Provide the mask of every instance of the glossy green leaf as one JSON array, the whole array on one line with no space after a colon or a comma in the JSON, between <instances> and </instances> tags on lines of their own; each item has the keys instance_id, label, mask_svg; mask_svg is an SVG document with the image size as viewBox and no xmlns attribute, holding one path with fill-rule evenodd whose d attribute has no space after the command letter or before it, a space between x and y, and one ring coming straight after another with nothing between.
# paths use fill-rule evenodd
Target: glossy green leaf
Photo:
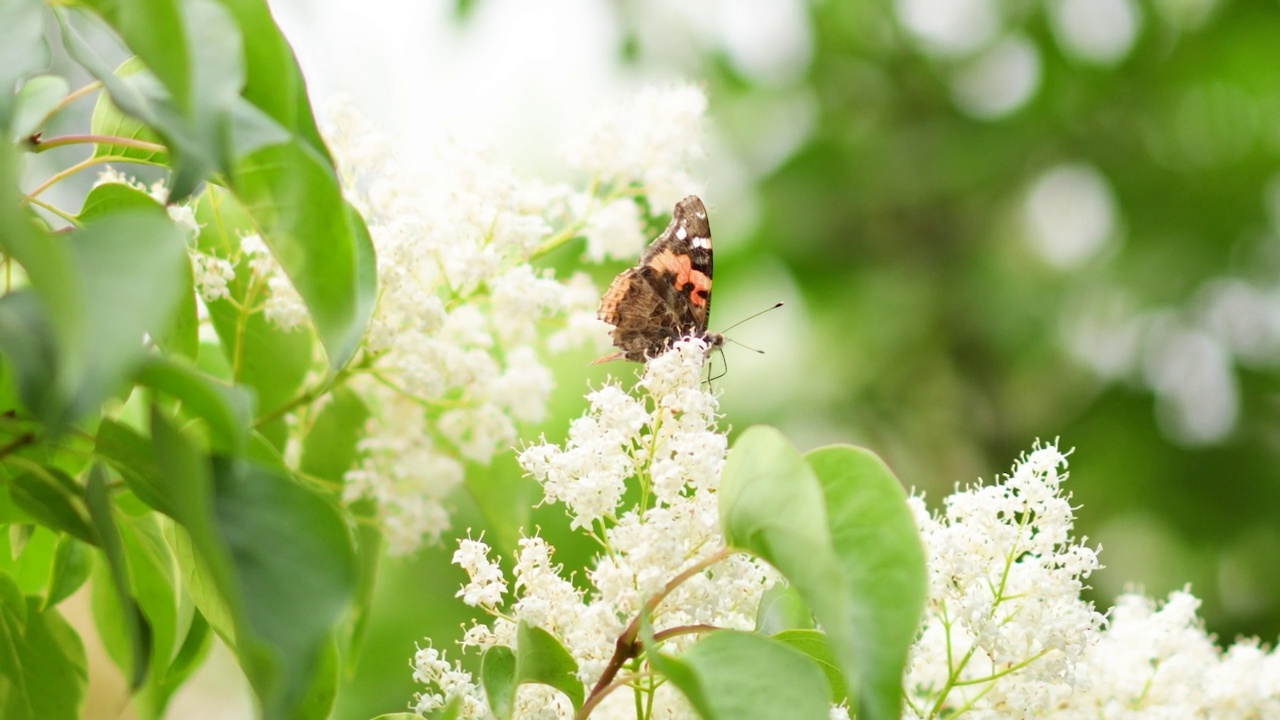
<instances>
[{"instance_id":1,"label":"glossy green leaf","mask_svg":"<svg viewBox=\"0 0 1280 720\"><path fill-rule=\"evenodd\" d=\"M0 129L4 130L2 137L7 140L11 135L10 130L15 128L15 113L22 101L12 93L21 80L30 74L45 67L49 61L49 53L44 34L44 4L38 0L12 0L0 5Z\"/></svg>"},{"instance_id":2,"label":"glossy green leaf","mask_svg":"<svg viewBox=\"0 0 1280 720\"><path fill-rule=\"evenodd\" d=\"M165 213L163 206L148 194L131 186L121 183L104 183L91 189L85 198L78 219L83 222L91 222L109 216L114 213L129 210L150 211L161 217Z\"/></svg>"},{"instance_id":3,"label":"glossy green leaf","mask_svg":"<svg viewBox=\"0 0 1280 720\"><path fill-rule=\"evenodd\" d=\"M11 578L0 572L0 716L8 720L72 720L80 717L87 684L86 658L79 637L54 608L41 610L39 598L23 596Z\"/></svg>"},{"instance_id":4,"label":"glossy green leaf","mask_svg":"<svg viewBox=\"0 0 1280 720\"><path fill-rule=\"evenodd\" d=\"M330 717L336 699L341 662L336 642L331 641L323 645L316 667L310 672L309 685L302 693L302 702L288 714L291 720L325 720Z\"/></svg>"},{"instance_id":5,"label":"glossy green leaf","mask_svg":"<svg viewBox=\"0 0 1280 720\"><path fill-rule=\"evenodd\" d=\"M655 652L648 655L650 663L682 692L704 720L774 720L781 718L800 720L824 720L828 719L830 690L821 670L806 656L783 643L756 634L726 630L713 633L696 643L677 658Z\"/></svg>"},{"instance_id":6,"label":"glossy green leaf","mask_svg":"<svg viewBox=\"0 0 1280 720\"><path fill-rule=\"evenodd\" d=\"M97 544L99 539L91 524L90 517L84 503L83 489L66 473L56 467L42 467L18 475L9 480L10 495L15 504L38 522L53 530L68 533L86 543Z\"/></svg>"},{"instance_id":7,"label":"glossy green leaf","mask_svg":"<svg viewBox=\"0 0 1280 720\"><path fill-rule=\"evenodd\" d=\"M123 544L116 524L106 486L105 472L96 464L92 469L85 487L85 501L97 536L110 570L111 584L115 591L120 613L121 625L130 650L126 672L131 690L140 687L150 669L152 653L150 626L131 591L130 574Z\"/></svg>"},{"instance_id":8,"label":"glossy green leaf","mask_svg":"<svg viewBox=\"0 0 1280 720\"><path fill-rule=\"evenodd\" d=\"M205 375L183 363L151 357L142 365L137 375L137 382L181 401L184 413L202 420L207 424L215 448L235 453L243 452L247 443L253 411L253 400L240 388L231 386Z\"/></svg>"},{"instance_id":9,"label":"glossy green leaf","mask_svg":"<svg viewBox=\"0 0 1280 720\"><path fill-rule=\"evenodd\" d=\"M2 534L8 545L1 551L6 553L3 571L10 574L24 595L42 595L48 591L53 566L55 562L57 541L67 535L42 526L19 522L8 527L8 532Z\"/></svg>"},{"instance_id":10,"label":"glossy green leaf","mask_svg":"<svg viewBox=\"0 0 1280 720\"><path fill-rule=\"evenodd\" d=\"M265 146L237 159L233 187L262 232L262 236L304 300L333 367L341 367L350 359L371 317L376 293L376 276L372 244L362 220L344 199L335 174L322 155L297 140Z\"/></svg>"},{"instance_id":11,"label":"glossy green leaf","mask_svg":"<svg viewBox=\"0 0 1280 720\"><path fill-rule=\"evenodd\" d=\"M6 356L18 396L29 411L35 414L52 413L54 409L42 411L43 404L57 397L56 339L46 317L44 308L34 291L23 289L0 296L0 351Z\"/></svg>"},{"instance_id":12,"label":"glossy green leaf","mask_svg":"<svg viewBox=\"0 0 1280 720\"><path fill-rule=\"evenodd\" d=\"M182 643L171 661L164 677L159 681L171 694L179 689L183 684L200 666L212 644L213 635L209 624L201 613L195 612L192 616Z\"/></svg>"},{"instance_id":13,"label":"glossy green leaf","mask_svg":"<svg viewBox=\"0 0 1280 720\"><path fill-rule=\"evenodd\" d=\"M544 684L559 690L569 699L575 709L581 707L585 691L576 676L577 664L559 641L545 630L521 621L517 629L517 641L515 650L502 646L494 646L484 653L481 674L482 681L491 710L500 718L509 718L513 710L515 696L518 685L528 683Z\"/></svg>"},{"instance_id":14,"label":"glossy green leaf","mask_svg":"<svg viewBox=\"0 0 1280 720\"><path fill-rule=\"evenodd\" d=\"M850 588L855 639L854 649L858 659L862 716L870 718L895 718L900 715L901 679L909 651L918 630L927 592L924 551L901 484L881 459L865 449L848 446L831 446L812 451L804 457L821 483L837 555Z\"/></svg>"},{"instance_id":15,"label":"glossy green leaf","mask_svg":"<svg viewBox=\"0 0 1280 720\"><path fill-rule=\"evenodd\" d=\"M141 141L163 146L165 141L144 123L123 113L112 101L109 93L103 92L98 95L90 120L90 132L95 135ZM157 151L110 143L97 143L94 148L94 157L109 158L144 164L167 165L171 158L166 150ZM128 59L113 71L117 77L127 77L146 68L137 56Z\"/></svg>"},{"instance_id":16,"label":"glossy green leaf","mask_svg":"<svg viewBox=\"0 0 1280 720\"><path fill-rule=\"evenodd\" d=\"M775 429L758 425L743 432L729 453L723 473L719 503L721 525L729 545L753 552L777 568L800 594L831 639L846 671L854 673L858 659L854 649L853 603L848 583L835 551L820 484L801 454Z\"/></svg>"},{"instance_id":17,"label":"glossy green leaf","mask_svg":"<svg viewBox=\"0 0 1280 720\"><path fill-rule=\"evenodd\" d=\"M159 529L156 513L147 513L137 517L122 517L119 526L130 574L130 589L150 629L150 670L134 701L140 715L147 717L161 717L176 686L167 680L169 665L183 639L180 635L177 581L173 570L174 558Z\"/></svg>"},{"instance_id":18,"label":"glossy green leaf","mask_svg":"<svg viewBox=\"0 0 1280 720\"><path fill-rule=\"evenodd\" d=\"M151 507L170 515L170 505L163 488L157 486L159 474L150 440L136 430L106 417L99 425L95 440L95 454L120 474L129 490L141 501Z\"/></svg>"},{"instance_id":19,"label":"glossy green leaf","mask_svg":"<svg viewBox=\"0 0 1280 720\"><path fill-rule=\"evenodd\" d=\"M275 23L267 4L258 0L224 0L223 5L232 14L244 37L254 39L243 48L247 79L242 91L243 97L279 125L329 161L328 151L320 137L308 99L305 82L291 48Z\"/></svg>"},{"instance_id":20,"label":"glossy green leaf","mask_svg":"<svg viewBox=\"0 0 1280 720\"><path fill-rule=\"evenodd\" d=\"M196 606L217 632L234 648L238 625L243 623L238 587L235 582L232 560L216 527L212 470L209 460L175 423L153 405L150 419L153 453L157 474L143 480L154 500L151 505L176 522L162 526L180 569L184 585Z\"/></svg>"},{"instance_id":21,"label":"glossy green leaf","mask_svg":"<svg viewBox=\"0 0 1280 720\"><path fill-rule=\"evenodd\" d=\"M844 704L849 707L857 707L856 702L850 696L844 675L826 634L816 629L791 629L776 634L771 637L802 653L815 663L823 673L831 689L830 703L835 704Z\"/></svg>"},{"instance_id":22,"label":"glossy green leaf","mask_svg":"<svg viewBox=\"0 0 1280 720\"><path fill-rule=\"evenodd\" d=\"M190 109L193 92L192 87L193 71L184 19L184 8L181 0L147 0L143 2L105 2L98 0L89 0L83 3L98 12L119 34L129 48L139 56L144 63L155 68L155 74L168 90L179 108Z\"/></svg>"},{"instance_id":23,"label":"glossy green leaf","mask_svg":"<svg viewBox=\"0 0 1280 720\"><path fill-rule=\"evenodd\" d=\"M152 338L163 353L176 359L180 357L194 363L199 354L199 324L194 273L190 263L183 263L180 268L178 299L172 315L168 323L154 329L151 333Z\"/></svg>"},{"instance_id":24,"label":"glossy green leaf","mask_svg":"<svg viewBox=\"0 0 1280 720\"><path fill-rule=\"evenodd\" d=\"M44 609L56 606L80 588L88 578L92 567L91 556L88 546L68 534L59 537L55 552L53 568L44 602Z\"/></svg>"},{"instance_id":25,"label":"glossy green leaf","mask_svg":"<svg viewBox=\"0 0 1280 720\"><path fill-rule=\"evenodd\" d=\"M93 0L89 3L139 57L146 67L124 77L115 75L67 19L59 13L64 43L72 57L103 82L117 107L151 127L163 137L173 157L172 199L184 199L211 172L224 172L230 165L230 141L232 117L244 79L242 38L232 17L215 0L151 0L147 2L115 2Z\"/></svg>"},{"instance_id":26,"label":"glossy green leaf","mask_svg":"<svg viewBox=\"0 0 1280 720\"><path fill-rule=\"evenodd\" d=\"M767 589L762 596L757 612L756 631L766 635L774 635L785 630L798 629L810 629L814 627L812 615L800 594L792 586L780 581Z\"/></svg>"},{"instance_id":27,"label":"glossy green leaf","mask_svg":"<svg viewBox=\"0 0 1280 720\"><path fill-rule=\"evenodd\" d=\"M571 655L555 637L545 630L522 621L518 624L516 656L518 683L530 682L548 685L561 691L571 702L575 709L581 707L584 699L584 690L582 684L576 677L577 665Z\"/></svg>"},{"instance_id":28,"label":"glossy green leaf","mask_svg":"<svg viewBox=\"0 0 1280 720\"><path fill-rule=\"evenodd\" d=\"M181 264L187 262L182 234L171 221L152 212L134 211L111 214L66 235L50 235L37 242L12 242L13 237L2 240L28 273L55 342L56 383L34 396L24 387L23 400L46 423L58 429L96 409L103 400L118 391L146 351L140 340L143 333L168 323L181 290ZM20 358L33 352L13 345L24 344L20 335L12 338L6 330L0 330L2 348L21 368ZM28 327L39 330L39 322L27 304L14 306Z\"/></svg>"},{"instance_id":29,"label":"glossy green leaf","mask_svg":"<svg viewBox=\"0 0 1280 720\"><path fill-rule=\"evenodd\" d=\"M49 115L69 92L69 86L65 78L58 75L38 75L27 80L18 91L14 99L15 107L10 127L10 135L15 143L31 136L42 128Z\"/></svg>"},{"instance_id":30,"label":"glossy green leaf","mask_svg":"<svg viewBox=\"0 0 1280 720\"><path fill-rule=\"evenodd\" d=\"M301 472L330 481L341 486L344 474L354 466L357 456L357 443L364 435L364 427L370 413L362 398L344 385L335 388L330 395L330 399L316 417L305 437L299 468Z\"/></svg>"},{"instance_id":31,"label":"glossy green leaf","mask_svg":"<svg viewBox=\"0 0 1280 720\"><path fill-rule=\"evenodd\" d=\"M378 525L374 520L374 509L370 500L361 500L348 506L348 511L354 520L357 561L356 565L357 573L356 590L350 620L350 632L345 654L349 665L353 666L358 663L363 641L371 620L378 578L385 549L385 539Z\"/></svg>"},{"instance_id":32,"label":"glossy green leaf","mask_svg":"<svg viewBox=\"0 0 1280 720\"><path fill-rule=\"evenodd\" d=\"M305 695L331 641L333 630L349 606L355 588L355 561L346 526L336 509L312 492L281 475L247 461L216 457L213 465L217 531L229 554L239 595L232 604L241 608L244 625L239 629L235 650L268 718L288 717L306 701Z\"/></svg>"},{"instance_id":33,"label":"glossy green leaf","mask_svg":"<svg viewBox=\"0 0 1280 720\"><path fill-rule=\"evenodd\" d=\"M507 720L513 714L515 694L518 686L515 652L511 648L500 645L496 645L484 651L481 669L481 681L490 709L498 720Z\"/></svg>"}]
</instances>

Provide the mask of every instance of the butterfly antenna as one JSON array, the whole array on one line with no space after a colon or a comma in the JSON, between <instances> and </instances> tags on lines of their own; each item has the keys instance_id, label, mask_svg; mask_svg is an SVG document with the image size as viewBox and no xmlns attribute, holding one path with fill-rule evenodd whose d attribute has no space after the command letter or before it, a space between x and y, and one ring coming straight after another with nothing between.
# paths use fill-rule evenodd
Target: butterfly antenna
<instances>
[{"instance_id":1,"label":"butterfly antenna","mask_svg":"<svg viewBox=\"0 0 1280 720\"><path fill-rule=\"evenodd\" d=\"M708 378L707 382L709 391L714 391L712 383L716 380L727 375L727 357L721 348L717 348L718 354L720 355L723 365L723 371L713 377L711 375L711 362L708 363Z\"/></svg>"},{"instance_id":2,"label":"butterfly antenna","mask_svg":"<svg viewBox=\"0 0 1280 720\"><path fill-rule=\"evenodd\" d=\"M745 344L731 338L724 338L728 342L732 342L737 345L744 348L755 352L759 354L765 354L765 351ZM724 351L721 351L722 356Z\"/></svg>"},{"instance_id":3,"label":"butterfly antenna","mask_svg":"<svg viewBox=\"0 0 1280 720\"><path fill-rule=\"evenodd\" d=\"M722 334L757 317L773 310L781 307L785 304L783 301L779 301L774 305L764 310L760 311L733 324L721 331Z\"/></svg>"}]
</instances>

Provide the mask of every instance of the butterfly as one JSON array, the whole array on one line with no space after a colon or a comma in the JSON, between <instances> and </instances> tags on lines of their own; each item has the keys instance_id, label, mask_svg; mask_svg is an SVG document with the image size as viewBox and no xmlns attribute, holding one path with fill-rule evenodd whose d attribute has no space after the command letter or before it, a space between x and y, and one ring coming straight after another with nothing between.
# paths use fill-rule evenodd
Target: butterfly
<instances>
[{"instance_id":1,"label":"butterfly","mask_svg":"<svg viewBox=\"0 0 1280 720\"><path fill-rule=\"evenodd\" d=\"M668 350L673 342L684 337L693 337L706 341L709 350L724 343L723 335L706 331L711 298L713 257L711 234L706 210L700 198L690 195L676 204L669 224L642 254L638 265L619 273L602 297L597 313L599 319L615 327L612 333L613 343L619 350L598 359L593 364L619 359L643 362Z\"/></svg>"}]
</instances>

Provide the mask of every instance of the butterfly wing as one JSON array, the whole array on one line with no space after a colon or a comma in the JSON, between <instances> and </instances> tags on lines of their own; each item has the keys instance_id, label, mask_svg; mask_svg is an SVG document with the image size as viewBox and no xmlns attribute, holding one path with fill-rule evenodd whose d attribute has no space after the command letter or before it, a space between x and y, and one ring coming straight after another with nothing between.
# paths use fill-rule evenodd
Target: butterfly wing
<instances>
[{"instance_id":1,"label":"butterfly wing","mask_svg":"<svg viewBox=\"0 0 1280 720\"><path fill-rule=\"evenodd\" d=\"M674 339L687 335L705 336L711 297L712 254L710 229L705 208L697 196L690 196L676 204L671 222L645 251L638 266L627 270L617 276L602 299L598 311L599 319L615 326L612 339L620 351L596 361L601 362L621 357L639 362L663 352Z\"/></svg>"}]
</instances>

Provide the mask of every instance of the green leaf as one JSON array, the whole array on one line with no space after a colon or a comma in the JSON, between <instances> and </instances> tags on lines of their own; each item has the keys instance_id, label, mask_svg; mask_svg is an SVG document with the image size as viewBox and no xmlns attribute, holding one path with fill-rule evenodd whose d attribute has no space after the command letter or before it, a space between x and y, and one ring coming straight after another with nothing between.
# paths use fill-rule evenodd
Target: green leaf
<instances>
[{"instance_id":1,"label":"green leaf","mask_svg":"<svg viewBox=\"0 0 1280 720\"><path fill-rule=\"evenodd\" d=\"M648 654L649 662L681 691L704 720L775 720L779 718L802 720L824 720L828 719L830 690L821 670L806 656L783 643L751 633L727 631L714 632L695 644L677 658L654 652Z\"/></svg>"},{"instance_id":2,"label":"green leaf","mask_svg":"<svg viewBox=\"0 0 1280 720\"><path fill-rule=\"evenodd\" d=\"M150 629L150 670L135 699L139 714L145 717L160 717L177 685L166 682L169 663L179 647L179 611L173 555L161 533L154 512L134 517L122 516L119 528L130 573L130 590Z\"/></svg>"},{"instance_id":3,"label":"green leaf","mask_svg":"<svg viewBox=\"0 0 1280 720\"><path fill-rule=\"evenodd\" d=\"M152 337L162 352L171 357L182 357L194 364L199 354L199 323L194 276L194 271L189 263L182 263L180 270L178 300L172 316L168 323L154 329Z\"/></svg>"},{"instance_id":4,"label":"green leaf","mask_svg":"<svg viewBox=\"0 0 1280 720\"><path fill-rule=\"evenodd\" d=\"M204 421L209 428L214 447L232 453L244 452L252 422L253 402L243 389L223 383L179 362L152 357L143 364L137 375L137 382L181 401L183 412Z\"/></svg>"},{"instance_id":5,"label":"green leaf","mask_svg":"<svg viewBox=\"0 0 1280 720\"><path fill-rule=\"evenodd\" d=\"M310 684L302 694L303 701L289 713L290 720L325 720L330 716L336 697L341 662L336 643L331 641L323 646L318 665L310 674Z\"/></svg>"},{"instance_id":6,"label":"green leaf","mask_svg":"<svg viewBox=\"0 0 1280 720\"><path fill-rule=\"evenodd\" d=\"M4 571L10 574L24 595L44 594L48 590L56 553L57 540L69 535L40 526L22 522L8 526L8 532L2 535L8 542L8 547L0 550L6 554L3 558Z\"/></svg>"},{"instance_id":7,"label":"green leaf","mask_svg":"<svg viewBox=\"0 0 1280 720\"><path fill-rule=\"evenodd\" d=\"M812 616L801 595L792 587L785 583L779 582L767 589L762 596L757 612L756 631L768 636L790 629L810 629L814 626Z\"/></svg>"},{"instance_id":8,"label":"green leaf","mask_svg":"<svg viewBox=\"0 0 1280 720\"><path fill-rule=\"evenodd\" d=\"M130 661L126 672L131 690L140 687L149 672L151 661L151 634L150 627L131 591L130 576L122 540L115 522L106 486L105 473L99 464L91 469L85 489L85 499L95 530L108 565L120 612L121 623L130 651Z\"/></svg>"},{"instance_id":9,"label":"green leaf","mask_svg":"<svg viewBox=\"0 0 1280 720\"><path fill-rule=\"evenodd\" d=\"M92 566L90 553L86 545L69 534L59 537L56 548L53 569L43 607L47 609L57 605L79 589L88 578Z\"/></svg>"},{"instance_id":10,"label":"green leaf","mask_svg":"<svg viewBox=\"0 0 1280 720\"><path fill-rule=\"evenodd\" d=\"M328 480L341 486L344 474L354 466L357 456L357 443L364 435L364 427L370 413L362 398L347 386L337 386L330 395L330 400L316 417L305 437L299 469L303 473Z\"/></svg>"},{"instance_id":11,"label":"green leaf","mask_svg":"<svg viewBox=\"0 0 1280 720\"><path fill-rule=\"evenodd\" d=\"M68 533L86 543L99 544L99 538L90 523L90 516L84 504L83 490L73 479L60 469L53 467L42 467L16 476L10 480L10 495L15 504L44 526L56 531Z\"/></svg>"},{"instance_id":12,"label":"green leaf","mask_svg":"<svg viewBox=\"0 0 1280 720\"><path fill-rule=\"evenodd\" d=\"M522 620L518 625L516 656L518 682L522 684L528 682L544 684L560 690L571 702L575 709L580 708L584 699L584 688L576 676L577 666L571 655L555 637L546 631Z\"/></svg>"},{"instance_id":13,"label":"green leaf","mask_svg":"<svg viewBox=\"0 0 1280 720\"><path fill-rule=\"evenodd\" d=\"M372 314L376 291L376 275L372 244L362 219L344 199L337 178L326 158L307 145L295 141L264 146L237 159L232 186L262 232L262 236L306 304L333 368L341 367L351 358Z\"/></svg>"},{"instance_id":14,"label":"green leaf","mask_svg":"<svg viewBox=\"0 0 1280 720\"><path fill-rule=\"evenodd\" d=\"M192 615L186 634L180 647L170 663L166 673L159 682L172 696L182 685L199 667L211 645L212 635L209 624L201 613L195 611Z\"/></svg>"},{"instance_id":15,"label":"green leaf","mask_svg":"<svg viewBox=\"0 0 1280 720\"><path fill-rule=\"evenodd\" d=\"M165 212L161 204L146 193L126 184L113 182L99 185L91 189L85 198L78 219L85 223L108 217L117 212L130 210L149 211L158 216L164 216Z\"/></svg>"},{"instance_id":16,"label":"green leaf","mask_svg":"<svg viewBox=\"0 0 1280 720\"><path fill-rule=\"evenodd\" d=\"M502 646L494 646L485 652L481 672L482 680L491 709L498 718L511 717L517 686L526 683L544 684L559 690L569 699L575 709L580 708L584 699L584 688L576 676L577 666L571 655L552 634L522 620L518 626L515 650Z\"/></svg>"},{"instance_id":17,"label":"green leaf","mask_svg":"<svg viewBox=\"0 0 1280 720\"><path fill-rule=\"evenodd\" d=\"M831 689L830 703L835 704L845 703L847 707L856 707L856 703L852 702L843 673L826 634L815 629L792 629L772 635L773 639L783 643L809 657L822 671Z\"/></svg>"},{"instance_id":18,"label":"green leaf","mask_svg":"<svg viewBox=\"0 0 1280 720\"><path fill-rule=\"evenodd\" d=\"M176 425L154 405L151 410L152 451L157 472L154 476L144 478L152 506L174 520L177 524L164 526L169 545L173 549L185 586L193 601L213 628L234 647L238 626L243 623L238 587L235 582L232 559L216 528L211 462Z\"/></svg>"},{"instance_id":19,"label":"green leaf","mask_svg":"<svg viewBox=\"0 0 1280 720\"><path fill-rule=\"evenodd\" d=\"M141 141L163 146L165 141L154 131L142 122L125 114L112 102L110 94L105 92L98 95L90 120L90 132L95 135ZM124 160L131 162L158 165L168 165L170 158L167 150L156 151L109 143L97 143L94 148L94 157ZM114 70L114 75L123 78L146 69L141 60L136 56L128 59Z\"/></svg>"},{"instance_id":20,"label":"green leaf","mask_svg":"<svg viewBox=\"0 0 1280 720\"><path fill-rule=\"evenodd\" d=\"M11 292L0 298L0 350L9 360L18 396L29 411L35 414L48 399L56 397L57 369L55 365L56 343L43 306L33 290L25 289Z\"/></svg>"},{"instance_id":21,"label":"green leaf","mask_svg":"<svg viewBox=\"0 0 1280 720\"><path fill-rule=\"evenodd\" d=\"M64 13L58 13L65 45L70 55L102 82L121 111L145 123L161 135L173 156L172 200L183 200L210 172L225 172L230 165L230 141L232 118L244 80L242 37L232 17L215 0L150 0L146 2L116 2L112 0L94 0L89 3L139 57L145 67L126 77L116 76L67 20Z\"/></svg>"},{"instance_id":22,"label":"green leaf","mask_svg":"<svg viewBox=\"0 0 1280 720\"><path fill-rule=\"evenodd\" d=\"M1 136L7 141L18 125L15 115L23 102L12 93L19 81L48 64L49 54L44 35L44 4L38 0L13 0L0 5L0 130L4 131Z\"/></svg>"},{"instance_id":23,"label":"green leaf","mask_svg":"<svg viewBox=\"0 0 1280 720\"><path fill-rule=\"evenodd\" d=\"M351 627L346 651L348 664L354 667L358 662L363 640L372 616L372 610L385 543L383 535L373 517L375 512L370 500L360 500L347 508L355 521L355 534L358 576L350 623Z\"/></svg>"},{"instance_id":24,"label":"green leaf","mask_svg":"<svg viewBox=\"0 0 1280 720\"><path fill-rule=\"evenodd\" d=\"M729 453L723 473L719 502L721 525L729 545L755 553L777 568L800 594L830 637L847 673L853 673L858 659L853 649L855 641L851 615L854 611L850 590L833 545L820 484L800 454L776 429L757 425L745 431Z\"/></svg>"},{"instance_id":25,"label":"green leaf","mask_svg":"<svg viewBox=\"0 0 1280 720\"><path fill-rule=\"evenodd\" d=\"M924 551L901 484L879 457L866 450L850 446L831 446L812 451L804 457L821 482L836 551L851 593L851 617L855 635L854 651L858 658L862 717L873 718L895 718L900 715L901 679L909 651L917 633L926 598L927 586Z\"/></svg>"},{"instance_id":26,"label":"green leaf","mask_svg":"<svg viewBox=\"0 0 1280 720\"><path fill-rule=\"evenodd\" d=\"M19 142L33 135L43 127L49 116L68 93L70 89L65 78L57 75L40 75L28 79L17 92L15 98L15 108L10 127L10 134L14 143Z\"/></svg>"},{"instance_id":27,"label":"green leaf","mask_svg":"<svg viewBox=\"0 0 1280 720\"><path fill-rule=\"evenodd\" d=\"M510 647L495 645L484 652L481 669L481 680L490 709L499 720L507 720L513 714L515 694L518 686L515 653Z\"/></svg>"},{"instance_id":28,"label":"green leaf","mask_svg":"<svg viewBox=\"0 0 1280 720\"><path fill-rule=\"evenodd\" d=\"M83 647L77 634L53 608L41 610L39 597L24 597L11 578L0 572L0 716L8 720L73 720L79 717L87 683L86 661Z\"/></svg>"},{"instance_id":29,"label":"green leaf","mask_svg":"<svg viewBox=\"0 0 1280 720\"><path fill-rule=\"evenodd\" d=\"M355 587L355 561L346 527L339 513L319 496L278 473L247 461L218 457L213 461L217 531L230 556L239 594L231 605L242 609L243 625L239 629L235 650L261 702L266 718L287 717L304 704L312 675L318 671L339 619L348 609Z\"/></svg>"},{"instance_id":30,"label":"green leaf","mask_svg":"<svg viewBox=\"0 0 1280 720\"><path fill-rule=\"evenodd\" d=\"M327 149L321 139L307 97L305 82L291 48L275 23L267 4L256 0L225 0L224 7L232 14L244 37L254 39L243 48L247 77L242 92L244 98L280 126L288 130L304 144L323 156L331 164Z\"/></svg>"},{"instance_id":31,"label":"green leaf","mask_svg":"<svg viewBox=\"0 0 1280 720\"><path fill-rule=\"evenodd\" d=\"M181 265L187 262L182 234L170 220L153 212L132 211L111 214L66 235L48 235L37 241L19 241L0 235L0 242L22 264L42 305L44 320L52 331L56 353L51 364L56 370L56 383L34 395L24 388L23 399L46 424L60 429L91 411L122 386L146 351L140 340L144 332L164 325L170 319L181 288ZM24 340L0 329L0 347L23 369L32 352L43 352L44 341L37 334L39 351L27 350L12 345ZM10 321L38 331L41 323L27 304L17 304Z\"/></svg>"},{"instance_id":32,"label":"green leaf","mask_svg":"<svg viewBox=\"0 0 1280 720\"><path fill-rule=\"evenodd\" d=\"M105 417L99 425L95 440L95 454L106 462L121 475L127 487L142 503L166 513L169 506L163 487L159 487L159 473L150 440L132 428Z\"/></svg>"}]
</instances>

